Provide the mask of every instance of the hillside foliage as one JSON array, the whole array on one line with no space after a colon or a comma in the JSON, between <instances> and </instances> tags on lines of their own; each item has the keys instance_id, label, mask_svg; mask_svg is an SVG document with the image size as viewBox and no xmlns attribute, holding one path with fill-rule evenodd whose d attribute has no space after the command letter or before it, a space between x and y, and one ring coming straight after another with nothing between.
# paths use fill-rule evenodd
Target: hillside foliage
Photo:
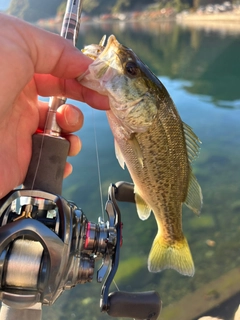
<instances>
[{"instance_id":1,"label":"hillside foliage","mask_svg":"<svg viewBox=\"0 0 240 320\"><path fill-rule=\"evenodd\" d=\"M133 0L85 0L83 3L83 10L86 14L91 15L99 15L104 14L121 12L134 10L139 11L147 9L152 5L157 6L159 9L165 7L173 7L177 11L179 11L188 8L195 8L202 4L206 4L206 0L137 0L139 1ZM8 12L13 15L21 18L28 21L33 22L42 19L50 18L62 13L67 1L59 0L43 0L39 1L33 0L12 0L9 7ZM210 1L211 3L220 2L217 0L207 0L208 4Z\"/></svg>"}]
</instances>

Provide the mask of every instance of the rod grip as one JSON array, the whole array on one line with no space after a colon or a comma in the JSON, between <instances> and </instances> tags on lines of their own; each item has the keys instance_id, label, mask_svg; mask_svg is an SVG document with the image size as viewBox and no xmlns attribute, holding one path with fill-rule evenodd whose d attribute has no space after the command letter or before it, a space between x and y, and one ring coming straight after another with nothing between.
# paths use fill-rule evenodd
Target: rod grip
<instances>
[{"instance_id":1,"label":"rod grip","mask_svg":"<svg viewBox=\"0 0 240 320\"><path fill-rule=\"evenodd\" d=\"M24 189L29 189L40 190L55 194L61 195L62 191L62 187L63 177L66 161L68 155L69 147L69 141L60 137L49 136L42 134L34 134L32 140L32 157L29 166L28 171L23 184Z\"/></svg>"},{"instance_id":2,"label":"rod grip","mask_svg":"<svg viewBox=\"0 0 240 320\"><path fill-rule=\"evenodd\" d=\"M136 293L122 292L114 292L109 294L108 301L109 308L107 312L110 316L115 317L124 317L138 319L156 320L160 314L161 308L161 301L159 296L157 292L153 291Z\"/></svg>"}]
</instances>

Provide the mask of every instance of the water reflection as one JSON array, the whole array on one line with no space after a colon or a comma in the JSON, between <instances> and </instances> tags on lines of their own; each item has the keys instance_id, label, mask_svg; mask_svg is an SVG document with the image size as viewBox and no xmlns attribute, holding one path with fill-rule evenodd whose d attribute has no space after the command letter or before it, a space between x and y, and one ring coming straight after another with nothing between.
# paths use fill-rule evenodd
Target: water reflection
<instances>
[{"instance_id":1,"label":"water reflection","mask_svg":"<svg viewBox=\"0 0 240 320\"><path fill-rule=\"evenodd\" d=\"M134 205L121 205L124 226L123 233L124 239L119 270L117 274L117 283L121 290L132 291L157 290L162 297L164 308L161 320L192 320L212 307L216 307L222 301L219 297L234 295L237 289L232 282L239 283L236 278L240 262L239 252L240 212L239 188L240 172L240 132L239 119L240 115L239 102L240 96L238 82L240 75L239 65L240 49L238 38L234 35L227 35L217 32L207 32L203 29L198 30L191 27L180 27L175 24L154 24L154 30L150 29L151 24L116 24L83 25L78 45L97 43L104 33L109 34L114 33L119 41L133 49L161 80L167 88L175 103L183 120L191 126L202 141L202 148L199 159L194 163L194 171L203 189L204 205L202 213L199 218L185 208L183 214L184 233L188 239L196 266L196 275L192 278L183 277L171 269L158 274L150 274L147 270L147 257L157 228L153 216L143 222L138 219ZM95 221L101 214L95 146L94 129L97 137L101 172L102 187L105 199L109 183L121 180L130 181L128 172L120 168L114 155L113 140L104 112L94 111L79 102L79 107L83 110L85 117L84 127L79 133L83 143L83 149L78 157L71 159L75 172L64 183L64 196L73 200L83 209L90 220ZM53 307L44 309L46 319L80 318L85 319L109 319L107 315L99 315L98 304L100 286L94 280L92 284L82 285L64 294ZM194 300L189 304L189 297ZM197 301L203 302L200 307Z\"/></svg>"}]
</instances>

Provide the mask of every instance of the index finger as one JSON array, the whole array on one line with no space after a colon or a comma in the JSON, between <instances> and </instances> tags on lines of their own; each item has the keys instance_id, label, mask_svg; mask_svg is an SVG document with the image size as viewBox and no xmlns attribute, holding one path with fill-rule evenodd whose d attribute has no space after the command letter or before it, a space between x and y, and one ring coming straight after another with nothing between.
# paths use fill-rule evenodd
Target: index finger
<instances>
[{"instance_id":1,"label":"index finger","mask_svg":"<svg viewBox=\"0 0 240 320\"><path fill-rule=\"evenodd\" d=\"M107 110L109 109L109 101L107 96L104 96L96 92L81 85L77 80L73 79L60 79L50 75L40 74L35 74L34 79L35 77L35 82L38 94L42 96L58 96L65 97L84 102L96 109Z\"/></svg>"}]
</instances>

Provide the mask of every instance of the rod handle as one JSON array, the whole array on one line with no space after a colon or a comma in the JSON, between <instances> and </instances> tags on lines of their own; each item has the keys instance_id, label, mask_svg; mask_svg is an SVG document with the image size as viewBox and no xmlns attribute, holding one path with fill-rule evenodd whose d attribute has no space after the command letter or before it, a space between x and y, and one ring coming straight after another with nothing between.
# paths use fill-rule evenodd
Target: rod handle
<instances>
[{"instance_id":1,"label":"rod handle","mask_svg":"<svg viewBox=\"0 0 240 320\"><path fill-rule=\"evenodd\" d=\"M32 138L32 157L29 166L28 171L23 184L24 189L36 190L40 190L55 194L61 195L62 191L62 185L65 166L68 153L69 149L69 141L63 138L57 137L41 134L34 134Z\"/></svg>"}]
</instances>

